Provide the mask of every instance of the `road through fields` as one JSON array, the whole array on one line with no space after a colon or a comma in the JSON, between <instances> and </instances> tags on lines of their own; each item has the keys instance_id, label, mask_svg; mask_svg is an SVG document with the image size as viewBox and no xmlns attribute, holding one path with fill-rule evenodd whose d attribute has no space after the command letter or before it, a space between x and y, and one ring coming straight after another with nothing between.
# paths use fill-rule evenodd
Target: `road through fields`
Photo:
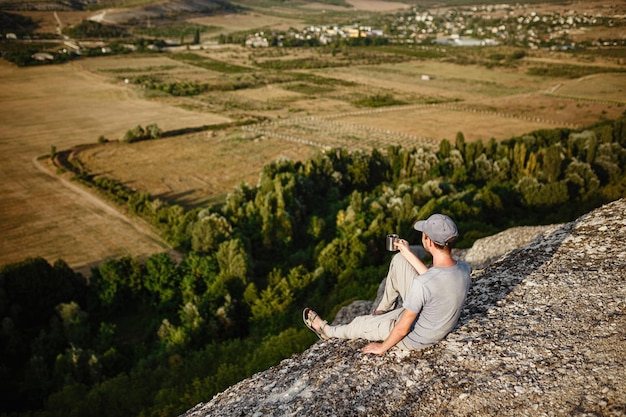
<instances>
[{"instance_id":1,"label":"road through fields","mask_svg":"<svg viewBox=\"0 0 626 417\"><path fill-rule=\"evenodd\" d=\"M74 185L68 187L61 178L41 172L48 162L34 163L36 158L50 154L53 147L60 150L76 145L95 142L100 135L113 138L121 136L126 130L139 124L145 126L156 121L163 130L221 122L228 120L210 115L203 115L139 99L124 87L105 82L73 65L18 68L0 60L0 127L0 173L2 180L0 184L0 265L17 262L29 257L41 256L51 262L62 259L74 269L88 274L89 268L105 259L126 256L144 256L169 250L168 246L148 228L118 213L115 209Z\"/></svg>"}]
</instances>

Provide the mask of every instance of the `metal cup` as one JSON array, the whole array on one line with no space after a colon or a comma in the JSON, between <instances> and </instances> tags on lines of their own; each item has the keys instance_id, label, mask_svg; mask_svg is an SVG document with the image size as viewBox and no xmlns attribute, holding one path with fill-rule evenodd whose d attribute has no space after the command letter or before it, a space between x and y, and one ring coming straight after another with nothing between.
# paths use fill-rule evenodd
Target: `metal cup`
<instances>
[{"instance_id":1,"label":"metal cup","mask_svg":"<svg viewBox=\"0 0 626 417\"><path fill-rule=\"evenodd\" d=\"M400 237L396 234L388 234L386 237L386 250L389 251L396 251L399 250L395 248L394 244L399 238Z\"/></svg>"}]
</instances>

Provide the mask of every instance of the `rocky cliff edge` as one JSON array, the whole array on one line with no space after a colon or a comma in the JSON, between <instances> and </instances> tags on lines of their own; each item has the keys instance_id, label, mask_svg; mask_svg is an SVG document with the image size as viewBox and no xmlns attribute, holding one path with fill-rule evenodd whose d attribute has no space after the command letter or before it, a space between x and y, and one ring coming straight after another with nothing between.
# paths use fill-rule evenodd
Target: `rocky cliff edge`
<instances>
[{"instance_id":1,"label":"rocky cliff edge","mask_svg":"<svg viewBox=\"0 0 626 417\"><path fill-rule=\"evenodd\" d=\"M306 351L292 357L229 388L206 403L201 403L185 413L185 417L216 416L588 416L626 416L626 198L593 211L571 223L544 229L529 243L504 255L483 269L473 272L471 289L458 326L446 339L433 347L409 353L392 350L381 357L359 353L365 341L318 341Z\"/></svg>"}]
</instances>

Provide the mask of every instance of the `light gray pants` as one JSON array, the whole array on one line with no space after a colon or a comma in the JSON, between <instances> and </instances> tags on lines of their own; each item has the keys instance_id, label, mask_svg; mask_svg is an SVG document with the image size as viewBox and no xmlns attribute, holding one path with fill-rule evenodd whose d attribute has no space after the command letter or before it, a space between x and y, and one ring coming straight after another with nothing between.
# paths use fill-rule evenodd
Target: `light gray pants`
<instances>
[{"instance_id":1,"label":"light gray pants","mask_svg":"<svg viewBox=\"0 0 626 417\"><path fill-rule=\"evenodd\" d=\"M414 278L417 273L414 268L410 265L402 255L398 253L392 259L386 281L384 293L377 310L388 311L384 314L359 316L354 319L349 324L333 326L325 326L324 333L330 337L345 339L357 339L361 338L371 341L381 341L386 339L404 311L402 307L392 309L395 305L398 296L405 300ZM409 348L401 340L397 345L399 348L409 350Z\"/></svg>"}]
</instances>

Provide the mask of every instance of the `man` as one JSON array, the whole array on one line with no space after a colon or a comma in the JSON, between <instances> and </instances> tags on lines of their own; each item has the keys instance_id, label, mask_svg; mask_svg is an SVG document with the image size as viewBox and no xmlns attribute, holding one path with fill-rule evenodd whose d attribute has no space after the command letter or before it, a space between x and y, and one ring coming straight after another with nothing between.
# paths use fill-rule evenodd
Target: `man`
<instances>
[{"instance_id":1,"label":"man","mask_svg":"<svg viewBox=\"0 0 626 417\"><path fill-rule=\"evenodd\" d=\"M404 350L419 349L434 345L445 337L456 326L469 288L471 267L465 262L453 260L451 252L458 237L458 228L450 217L440 214L434 214L427 219L416 222L414 228L422 233L422 244L425 250L432 255L432 267L428 268L410 249L407 240L399 239L393 244L400 252L394 256L391 262L382 299L377 308L375 314L356 317L350 324L332 326L318 316L316 312L308 308L303 311L303 319L306 325L323 340L333 337L345 339L354 339L363 338L371 342L361 349L364 353L382 354L394 346ZM396 300L402 299L403 304L395 309Z\"/></svg>"}]
</instances>

